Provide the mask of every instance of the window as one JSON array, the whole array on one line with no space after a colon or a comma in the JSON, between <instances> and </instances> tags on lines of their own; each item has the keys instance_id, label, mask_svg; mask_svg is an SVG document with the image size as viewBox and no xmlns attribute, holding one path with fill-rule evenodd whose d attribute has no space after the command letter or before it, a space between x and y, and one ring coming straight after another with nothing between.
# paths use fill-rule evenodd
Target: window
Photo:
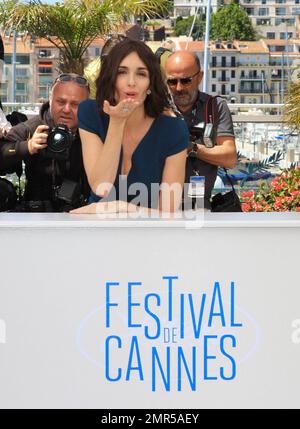
<instances>
[{"instance_id":1,"label":"window","mask_svg":"<svg viewBox=\"0 0 300 429\"><path fill-rule=\"evenodd\" d=\"M95 48L95 56L100 56L100 48L96 47L98 48Z\"/></svg>"},{"instance_id":2,"label":"window","mask_svg":"<svg viewBox=\"0 0 300 429\"><path fill-rule=\"evenodd\" d=\"M286 15L286 8L284 7L277 7L279 8L275 8L275 11L276 15L281 16Z\"/></svg>"},{"instance_id":3,"label":"window","mask_svg":"<svg viewBox=\"0 0 300 429\"><path fill-rule=\"evenodd\" d=\"M16 85L16 91L21 92L25 92L26 87L25 84L26 83L21 82L17 82Z\"/></svg>"},{"instance_id":4,"label":"window","mask_svg":"<svg viewBox=\"0 0 300 429\"><path fill-rule=\"evenodd\" d=\"M17 68L16 71L16 76L21 78L28 77L28 70L24 68Z\"/></svg>"},{"instance_id":5,"label":"window","mask_svg":"<svg viewBox=\"0 0 300 429\"><path fill-rule=\"evenodd\" d=\"M44 62L40 62L38 65L38 70L39 74L52 74L52 66L53 66L52 62L47 62L48 61Z\"/></svg>"},{"instance_id":6,"label":"window","mask_svg":"<svg viewBox=\"0 0 300 429\"><path fill-rule=\"evenodd\" d=\"M41 75L39 78L39 84L42 85L48 86L47 85L50 87L52 84L53 80L52 76L45 76Z\"/></svg>"},{"instance_id":7,"label":"window","mask_svg":"<svg viewBox=\"0 0 300 429\"><path fill-rule=\"evenodd\" d=\"M212 84L211 90L212 92L216 92L216 85L214 84Z\"/></svg>"},{"instance_id":8,"label":"window","mask_svg":"<svg viewBox=\"0 0 300 429\"><path fill-rule=\"evenodd\" d=\"M52 53L50 49L40 49L39 52L39 54L38 54L40 58L44 58L51 57L52 55Z\"/></svg>"},{"instance_id":9,"label":"window","mask_svg":"<svg viewBox=\"0 0 300 429\"><path fill-rule=\"evenodd\" d=\"M22 103L26 103L28 102L28 98L27 95L16 95L16 102L21 104Z\"/></svg>"},{"instance_id":10,"label":"window","mask_svg":"<svg viewBox=\"0 0 300 429\"><path fill-rule=\"evenodd\" d=\"M235 92L235 85L233 84L231 84L231 92Z\"/></svg>"},{"instance_id":11,"label":"window","mask_svg":"<svg viewBox=\"0 0 300 429\"><path fill-rule=\"evenodd\" d=\"M28 55L18 55L17 53L16 58L16 62L20 64L27 65L31 64L30 63L30 56Z\"/></svg>"},{"instance_id":12,"label":"window","mask_svg":"<svg viewBox=\"0 0 300 429\"><path fill-rule=\"evenodd\" d=\"M266 35L268 39L275 39L275 32L267 32Z\"/></svg>"},{"instance_id":13,"label":"window","mask_svg":"<svg viewBox=\"0 0 300 429\"><path fill-rule=\"evenodd\" d=\"M42 74L52 74L52 68L50 67L39 67L39 73Z\"/></svg>"},{"instance_id":14,"label":"window","mask_svg":"<svg viewBox=\"0 0 300 429\"><path fill-rule=\"evenodd\" d=\"M221 61L221 65L222 67L226 67L226 57L222 57Z\"/></svg>"},{"instance_id":15,"label":"window","mask_svg":"<svg viewBox=\"0 0 300 429\"><path fill-rule=\"evenodd\" d=\"M235 78L235 70L232 70L231 73L231 78Z\"/></svg>"},{"instance_id":16,"label":"window","mask_svg":"<svg viewBox=\"0 0 300 429\"><path fill-rule=\"evenodd\" d=\"M285 33L287 32L280 32L280 39L284 40L288 40L289 38L293 37L293 33L289 32Z\"/></svg>"},{"instance_id":17,"label":"window","mask_svg":"<svg viewBox=\"0 0 300 429\"><path fill-rule=\"evenodd\" d=\"M4 57L4 63L7 64L11 64L12 60L12 55L5 54Z\"/></svg>"},{"instance_id":18,"label":"window","mask_svg":"<svg viewBox=\"0 0 300 429\"><path fill-rule=\"evenodd\" d=\"M236 67L236 58L235 57L231 57L231 67Z\"/></svg>"},{"instance_id":19,"label":"window","mask_svg":"<svg viewBox=\"0 0 300 429\"><path fill-rule=\"evenodd\" d=\"M212 58L212 67L216 67L216 58L214 55Z\"/></svg>"},{"instance_id":20,"label":"window","mask_svg":"<svg viewBox=\"0 0 300 429\"><path fill-rule=\"evenodd\" d=\"M254 15L254 8L245 8L245 9L247 13L247 14L251 16L252 15Z\"/></svg>"},{"instance_id":21,"label":"window","mask_svg":"<svg viewBox=\"0 0 300 429\"><path fill-rule=\"evenodd\" d=\"M222 84L221 90L221 94L224 95L226 95L226 85L224 84Z\"/></svg>"},{"instance_id":22,"label":"window","mask_svg":"<svg viewBox=\"0 0 300 429\"><path fill-rule=\"evenodd\" d=\"M258 13L259 16L269 16L269 8L259 8Z\"/></svg>"},{"instance_id":23,"label":"window","mask_svg":"<svg viewBox=\"0 0 300 429\"><path fill-rule=\"evenodd\" d=\"M286 25L293 26L295 25L295 18L288 18L287 20L286 18L284 22L286 23Z\"/></svg>"},{"instance_id":24,"label":"window","mask_svg":"<svg viewBox=\"0 0 300 429\"><path fill-rule=\"evenodd\" d=\"M39 93L38 98L41 99L48 99L48 89L46 88L42 88L42 86L39 90Z\"/></svg>"},{"instance_id":25,"label":"window","mask_svg":"<svg viewBox=\"0 0 300 429\"><path fill-rule=\"evenodd\" d=\"M257 19L256 21L256 25L271 25L271 20L269 18L265 18L263 19Z\"/></svg>"},{"instance_id":26,"label":"window","mask_svg":"<svg viewBox=\"0 0 300 429\"><path fill-rule=\"evenodd\" d=\"M212 78L216 78L216 70L213 70L212 73Z\"/></svg>"}]
</instances>

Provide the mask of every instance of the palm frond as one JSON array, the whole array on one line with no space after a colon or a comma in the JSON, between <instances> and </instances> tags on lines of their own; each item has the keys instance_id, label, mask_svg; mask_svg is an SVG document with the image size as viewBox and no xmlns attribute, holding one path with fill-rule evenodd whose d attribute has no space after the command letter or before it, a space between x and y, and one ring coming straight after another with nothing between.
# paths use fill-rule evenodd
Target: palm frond
<instances>
[{"instance_id":1,"label":"palm frond","mask_svg":"<svg viewBox=\"0 0 300 429\"><path fill-rule=\"evenodd\" d=\"M5 0L0 3L0 26L4 30L16 30L20 32L26 32L37 37L46 39L60 50L63 60L73 65L77 62L79 68L83 69L83 57L87 49L96 37L110 33L119 25L124 22L127 16L134 14L141 14L148 17L159 11L166 11L169 5L169 0L65 0L64 3L46 4L39 0L32 0L28 2Z\"/></svg>"}]
</instances>

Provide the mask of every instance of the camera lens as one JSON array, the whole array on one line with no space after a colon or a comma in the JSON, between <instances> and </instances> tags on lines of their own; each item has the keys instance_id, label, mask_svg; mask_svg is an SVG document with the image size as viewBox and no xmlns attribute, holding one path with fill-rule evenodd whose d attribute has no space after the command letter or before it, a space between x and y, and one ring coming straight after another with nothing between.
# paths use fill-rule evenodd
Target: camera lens
<instances>
[{"instance_id":1,"label":"camera lens","mask_svg":"<svg viewBox=\"0 0 300 429\"><path fill-rule=\"evenodd\" d=\"M52 151L57 152L61 152L63 149L64 151L65 143L65 137L62 133L58 132L56 132L51 135L48 142L48 146L50 146Z\"/></svg>"},{"instance_id":2,"label":"camera lens","mask_svg":"<svg viewBox=\"0 0 300 429\"><path fill-rule=\"evenodd\" d=\"M70 130L64 125L58 125L49 133L48 140L47 139L48 146L48 150L52 152L53 153L60 153L66 150L70 147L72 140L72 135Z\"/></svg>"}]
</instances>

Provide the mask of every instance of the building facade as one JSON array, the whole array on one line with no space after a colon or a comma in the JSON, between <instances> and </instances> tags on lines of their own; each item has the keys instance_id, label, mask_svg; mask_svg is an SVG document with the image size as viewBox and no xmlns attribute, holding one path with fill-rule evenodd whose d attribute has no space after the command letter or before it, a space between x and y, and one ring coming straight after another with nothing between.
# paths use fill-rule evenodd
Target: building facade
<instances>
[{"instance_id":1,"label":"building facade","mask_svg":"<svg viewBox=\"0 0 300 429\"><path fill-rule=\"evenodd\" d=\"M232 102L245 103L279 103L283 101L296 66L299 67L300 57L300 39L291 39L287 41L280 39L262 39L258 41L252 42L230 41L211 41L209 53L209 72L208 91L213 95L219 95ZM32 41L19 39L17 43L16 68L16 103L27 103L42 102L48 99L52 82L59 73L59 50L44 39ZM0 89L0 99L4 102L12 102L12 55L13 43L12 39L4 36L3 40L5 53L3 74ZM204 42L180 38L172 38L172 49L187 49L195 52L202 65L204 62ZM100 55L104 40L98 37L87 50L86 58L87 62ZM160 42L148 42L153 51L163 44Z\"/></svg>"},{"instance_id":2,"label":"building facade","mask_svg":"<svg viewBox=\"0 0 300 429\"><path fill-rule=\"evenodd\" d=\"M179 16L186 17L196 14L197 8L199 8L198 11L204 13L206 8L207 2L206 0L174 0L174 12L173 14L175 18ZM213 12L215 12L221 3L220 0L211 0L211 7Z\"/></svg>"},{"instance_id":3,"label":"building facade","mask_svg":"<svg viewBox=\"0 0 300 429\"><path fill-rule=\"evenodd\" d=\"M245 103L283 103L295 68L299 67L300 55L300 40L297 39L289 41L288 45L282 40L262 40L253 42L229 41L210 41L208 92L214 95L219 95L225 98L230 102ZM203 42L190 42L187 47L198 55L202 65L204 54L204 46ZM185 50L186 44L180 42L180 48Z\"/></svg>"},{"instance_id":4,"label":"building facade","mask_svg":"<svg viewBox=\"0 0 300 429\"><path fill-rule=\"evenodd\" d=\"M250 18L254 27L260 36L269 39L285 39L296 38L298 34L300 9L300 0L239 0L240 5L244 7Z\"/></svg>"}]
</instances>

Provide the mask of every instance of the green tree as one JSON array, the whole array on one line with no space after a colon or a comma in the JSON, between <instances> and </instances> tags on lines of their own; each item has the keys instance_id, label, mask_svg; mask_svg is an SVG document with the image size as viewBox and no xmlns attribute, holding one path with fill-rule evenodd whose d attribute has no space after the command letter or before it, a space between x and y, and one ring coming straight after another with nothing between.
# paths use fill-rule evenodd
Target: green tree
<instances>
[{"instance_id":1,"label":"green tree","mask_svg":"<svg viewBox=\"0 0 300 429\"><path fill-rule=\"evenodd\" d=\"M169 0L126 0L126 3L122 0L65 0L64 3L44 4L39 0L32 0L28 2L16 0L4 0L0 5L0 26L4 30L15 30L46 39L52 44L59 49L61 56L60 71L67 72L83 73L84 65L84 55L87 49L96 37L112 32L132 15L144 15L149 18L156 14L158 10L162 12L169 7Z\"/></svg>"},{"instance_id":2,"label":"green tree","mask_svg":"<svg viewBox=\"0 0 300 429\"><path fill-rule=\"evenodd\" d=\"M246 11L232 0L229 4L220 7L216 12L211 15L211 21L210 38L216 40L216 39L227 40L231 40L235 39L240 40L256 40L257 36L250 19Z\"/></svg>"},{"instance_id":3,"label":"green tree","mask_svg":"<svg viewBox=\"0 0 300 429\"><path fill-rule=\"evenodd\" d=\"M195 16L191 16L185 19L184 20L181 16L177 18L174 30L176 36L179 36L184 35L189 36L191 27ZM196 19L192 33L192 36L194 40L196 40L200 38L202 38L205 27L205 18L201 17Z\"/></svg>"}]
</instances>

